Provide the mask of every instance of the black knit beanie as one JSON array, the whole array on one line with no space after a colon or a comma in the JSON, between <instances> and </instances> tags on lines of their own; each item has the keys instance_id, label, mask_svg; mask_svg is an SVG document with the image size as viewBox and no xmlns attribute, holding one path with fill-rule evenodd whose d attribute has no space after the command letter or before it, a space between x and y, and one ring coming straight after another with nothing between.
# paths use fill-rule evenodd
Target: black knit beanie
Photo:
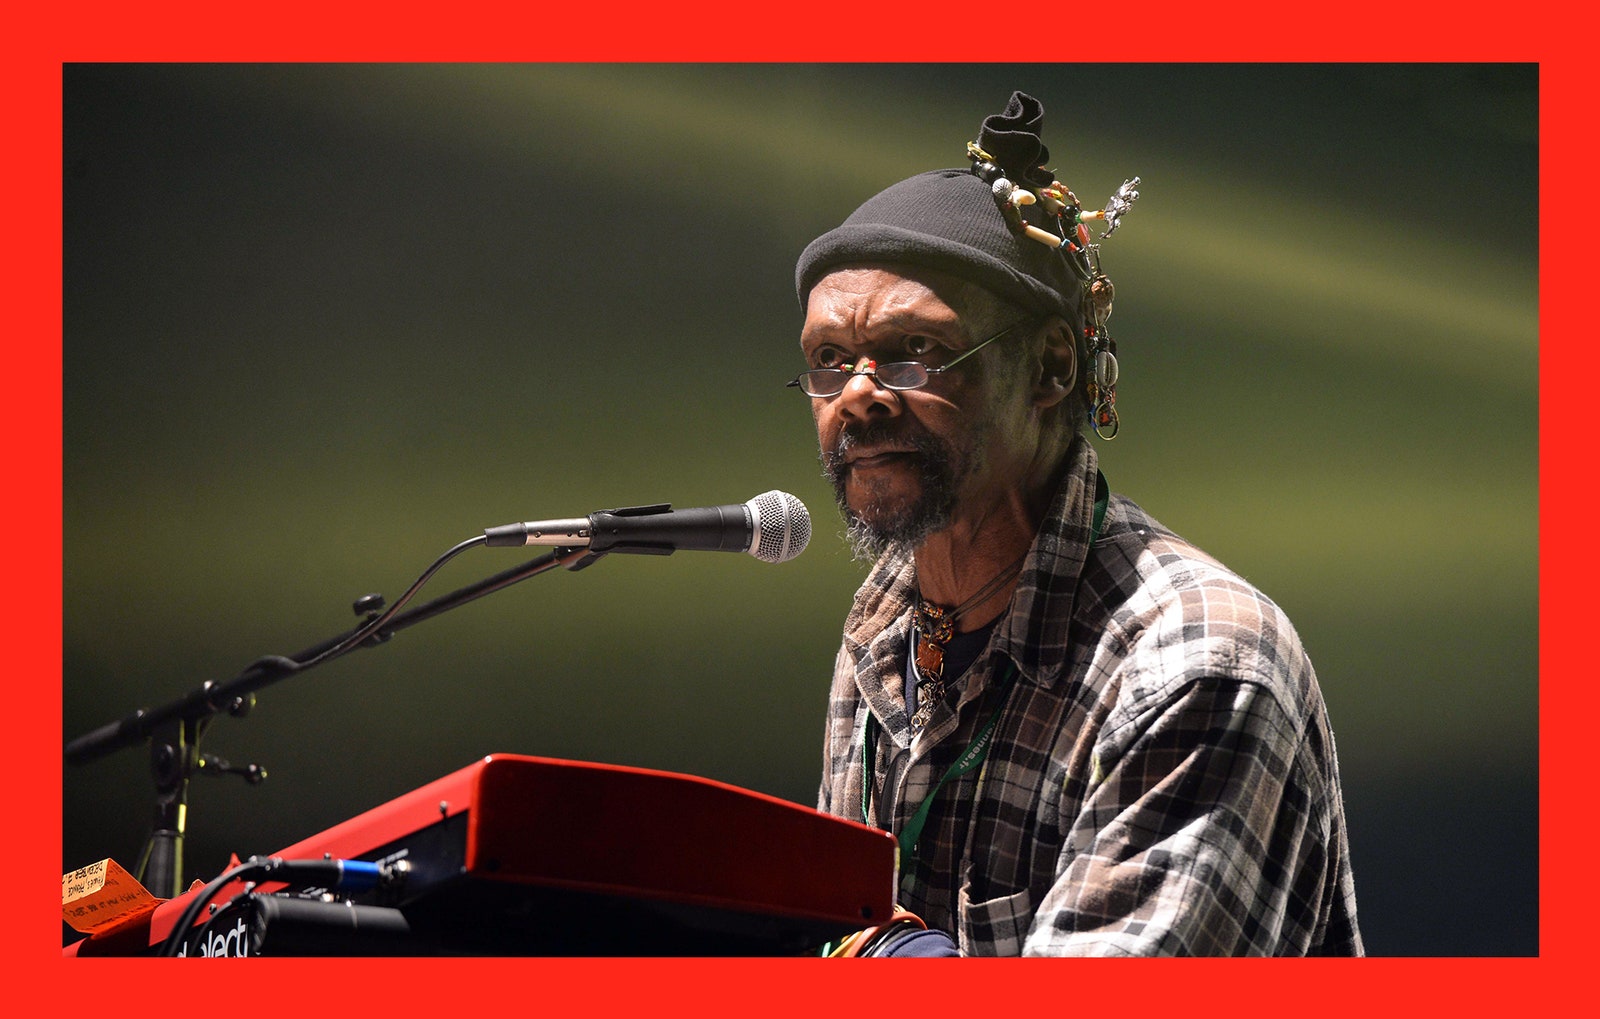
<instances>
[{"instance_id":1,"label":"black knit beanie","mask_svg":"<svg viewBox=\"0 0 1600 1019\"><path fill-rule=\"evenodd\" d=\"M1076 318L1084 286L1061 253L1011 230L988 183L967 168L948 168L921 173L888 187L863 203L840 225L807 245L796 266L797 297L803 310L812 289L830 270L850 263L877 262L902 264L938 270L972 282L1028 310ZM1004 114L986 118L980 131L980 145L992 153L1000 150L1008 153L1002 166L1016 181L1038 173L1049 154L1038 139L1042 108L1034 98L1015 92ZM1044 225L1044 215L1031 207L1023 212L1034 225Z\"/></svg>"}]
</instances>

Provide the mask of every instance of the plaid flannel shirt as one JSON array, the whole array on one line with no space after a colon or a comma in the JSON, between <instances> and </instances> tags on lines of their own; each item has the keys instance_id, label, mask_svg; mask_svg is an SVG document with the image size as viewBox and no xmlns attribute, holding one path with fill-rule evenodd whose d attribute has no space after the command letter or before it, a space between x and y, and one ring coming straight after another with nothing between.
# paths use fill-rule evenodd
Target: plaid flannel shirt
<instances>
[{"instance_id":1,"label":"plaid flannel shirt","mask_svg":"<svg viewBox=\"0 0 1600 1019\"><path fill-rule=\"evenodd\" d=\"M831 693L820 809L898 833L996 710L1000 721L985 763L938 788L917 850L902 854L899 904L953 935L964 955L1362 955L1334 742L1312 667L1286 615L1256 589L1121 497L1112 496L1099 540L1087 547L1098 466L1094 449L1080 437L1071 449L1056 499L1033 544L1012 601L983 651L918 734L913 735L902 699L914 569L909 550L890 550L871 570L847 619ZM877 717L875 746L864 748L868 711ZM862 790L869 757L872 786Z\"/></svg>"}]
</instances>

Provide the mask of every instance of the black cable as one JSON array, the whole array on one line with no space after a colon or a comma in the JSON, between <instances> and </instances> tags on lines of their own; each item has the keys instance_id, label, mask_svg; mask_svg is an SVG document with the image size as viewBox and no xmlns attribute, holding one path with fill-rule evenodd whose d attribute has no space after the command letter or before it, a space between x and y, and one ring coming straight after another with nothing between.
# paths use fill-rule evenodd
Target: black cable
<instances>
[{"instance_id":1,"label":"black cable","mask_svg":"<svg viewBox=\"0 0 1600 1019\"><path fill-rule=\"evenodd\" d=\"M204 886L188 904L157 955L176 958L200 913L221 890L231 882L247 878L266 879L304 886L317 885L363 891L401 876L405 870L364 861L331 858L308 860L288 860L277 857L253 856L246 861L228 870Z\"/></svg>"},{"instance_id":2,"label":"black cable","mask_svg":"<svg viewBox=\"0 0 1600 1019\"><path fill-rule=\"evenodd\" d=\"M215 909L212 913L194 934L193 938L201 948L202 953L214 926L217 921L227 915L229 910L240 904L256 897L254 890L257 885L253 882L247 882L244 889L219 908Z\"/></svg>"},{"instance_id":3,"label":"black cable","mask_svg":"<svg viewBox=\"0 0 1600 1019\"><path fill-rule=\"evenodd\" d=\"M226 885L247 875L263 873L267 870L267 861L259 857L252 858L224 872L203 887L189 903L162 945L158 957L176 957L184 943L191 928L203 909Z\"/></svg>"},{"instance_id":4,"label":"black cable","mask_svg":"<svg viewBox=\"0 0 1600 1019\"><path fill-rule=\"evenodd\" d=\"M487 543L487 535L478 535L456 545L438 557L393 605L332 647L303 662L282 656L263 656L245 670L269 666L280 669L286 674L306 669L350 652L380 632L383 628L446 563L469 548Z\"/></svg>"}]
</instances>

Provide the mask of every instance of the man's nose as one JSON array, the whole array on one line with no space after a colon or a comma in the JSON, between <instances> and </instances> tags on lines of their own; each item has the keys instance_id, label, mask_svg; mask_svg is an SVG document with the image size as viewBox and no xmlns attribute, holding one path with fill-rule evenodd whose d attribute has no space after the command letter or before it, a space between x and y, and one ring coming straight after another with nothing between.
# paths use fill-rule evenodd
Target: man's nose
<instances>
[{"instance_id":1,"label":"man's nose","mask_svg":"<svg viewBox=\"0 0 1600 1019\"><path fill-rule=\"evenodd\" d=\"M882 386L875 375L876 364L870 360L865 360L847 381L844 388L836 398L838 412L848 420L864 421L873 418L897 415L901 410L899 394Z\"/></svg>"}]
</instances>

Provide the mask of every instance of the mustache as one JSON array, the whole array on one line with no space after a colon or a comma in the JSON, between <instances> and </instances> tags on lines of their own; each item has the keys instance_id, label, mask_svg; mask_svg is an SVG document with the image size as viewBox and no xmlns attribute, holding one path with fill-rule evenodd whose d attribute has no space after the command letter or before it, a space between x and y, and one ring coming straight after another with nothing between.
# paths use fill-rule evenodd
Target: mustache
<instances>
[{"instance_id":1,"label":"mustache","mask_svg":"<svg viewBox=\"0 0 1600 1019\"><path fill-rule=\"evenodd\" d=\"M856 560L871 562L896 541L915 546L947 522L954 505L957 469L956 448L912 419L877 420L843 427L830 448L820 452L824 476L830 481L839 507L848 525L847 536ZM848 473L846 456L858 446L885 446L902 451L910 470L920 477L920 493L910 505L879 505L879 494L869 494L867 504L852 509L846 494Z\"/></svg>"},{"instance_id":2,"label":"mustache","mask_svg":"<svg viewBox=\"0 0 1600 1019\"><path fill-rule=\"evenodd\" d=\"M849 425L844 428L831 448L821 452L824 465L831 476L843 470L847 453L858 446L887 445L910 445L917 454L925 456L944 457L947 451L944 443L921 425L909 419L902 418L899 422L871 421L861 425Z\"/></svg>"}]
</instances>

